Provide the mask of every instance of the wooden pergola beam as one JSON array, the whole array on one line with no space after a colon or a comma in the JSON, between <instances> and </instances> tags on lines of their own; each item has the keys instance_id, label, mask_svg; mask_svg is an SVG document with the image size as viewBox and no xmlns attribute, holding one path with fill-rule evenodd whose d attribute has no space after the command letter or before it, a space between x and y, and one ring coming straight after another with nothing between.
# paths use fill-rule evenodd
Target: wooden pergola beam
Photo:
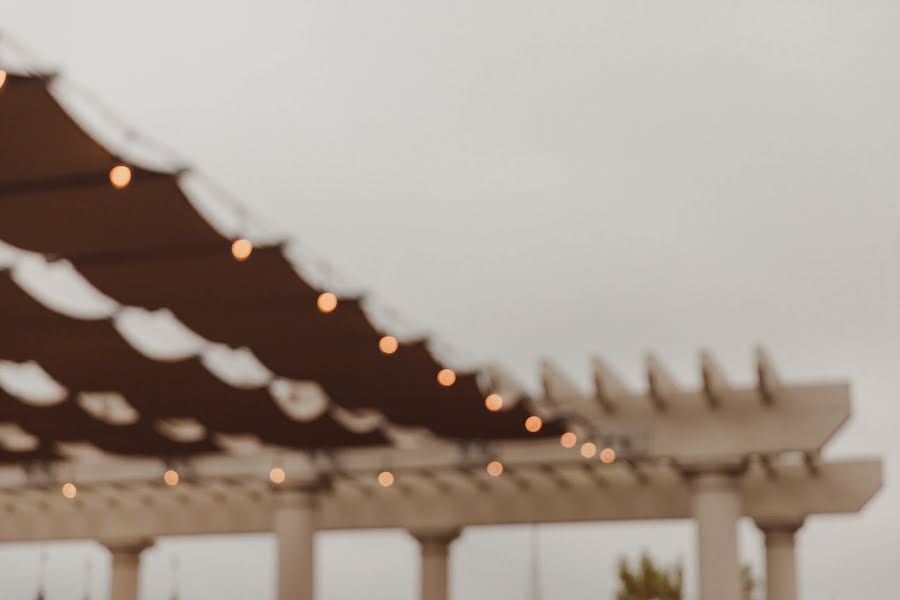
<instances>
[{"instance_id":1,"label":"wooden pergola beam","mask_svg":"<svg viewBox=\"0 0 900 600\"><path fill-rule=\"evenodd\" d=\"M570 480L566 489L553 484L530 488L526 494L500 477L481 480L477 487L453 484L452 493L436 494L410 488L403 492L396 488L373 488L372 494L364 499L357 492L339 487L321 492L317 525L318 530L399 528L430 529L545 522L552 523L647 519L685 519L691 517L689 485L666 467L645 467L648 480L639 484L626 468L605 468L603 488L590 478ZM26 496L33 507L36 501L44 505L40 511L16 503L7 518L0 520L0 543L70 539L139 538L179 535L234 534L271 531L274 491L255 501L242 494L229 494L230 484L197 482L193 485L225 493L202 494L199 501L191 493L184 503L176 504L166 501L143 503L123 502L111 507L108 494L93 488L79 492L79 504L64 500L56 489L30 490ZM780 466L778 480L769 479L761 470L750 470L738 481L744 515L760 521L790 520L817 514L852 513L861 509L882 485L882 464L877 460L821 463L817 477L811 477L803 464ZM152 490L144 488L140 495L153 498ZM122 496L134 493L127 489L117 489ZM159 483L157 490L160 496L167 491ZM530 471L530 477L537 477L541 471Z\"/></svg>"}]
</instances>

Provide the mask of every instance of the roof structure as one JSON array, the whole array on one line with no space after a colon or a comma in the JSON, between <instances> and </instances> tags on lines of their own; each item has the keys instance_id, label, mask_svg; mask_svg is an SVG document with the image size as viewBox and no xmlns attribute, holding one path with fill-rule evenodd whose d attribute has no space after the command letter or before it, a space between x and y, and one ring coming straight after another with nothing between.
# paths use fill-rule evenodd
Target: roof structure
<instances>
[{"instance_id":1,"label":"roof structure","mask_svg":"<svg viewBox=\"0 0 900 600\"><path fill-rule=\"evenodd\" d=\"M786 384L765 355L758 353L754 385L733 386L709 354L700 356L701 388L685 391L652 356L647 363L645 391L632 391L599 359L593 365L594 389L585 393L549 362L542 367L543 394L529 396L497 369L458 374L437 360L423 340L400 341L373 324L359 297L341 297L305 278L280 244L264 245L216 230L182 189L182 173L141 168L99 144L70 117L54 97L52 77L12 75L0 70L0 432L0 508L13 518L0 519L0 542L88 538L102 541L113 553L112 593L116 600L136 600L139 554L155 536L274 531L279 547L278 600L313 600L313 537L318 529L405 527L422 543L422 600L447 600L448 544L466 526L592 520L693 518L697 521L701 600L740 600L736 520L752 517L766 534L769 600L795 600L794 534L811 514L858 512L882 486L880 460L822 461L822 450L851 415L849 386L842 382Z\"/></svg>"},{"instance_id":2,"label":"roof structure","mask_svg":"<svg viewBox=\"0 0 900 600\"><path fill-rule=\"evenodd\" d=\"M41 405L0 391L0 422L14 423L36 439L29 446L23 439L5 444L0 461L61 458L60 442L84 442L112 455L183 456L228 450L228 437L257 438L262 445L308 450L389 444L414 429L448 440L475 441L558 435L564 430L560 419L547 418L540 432L528 433L523 423L531 414L528 404L508 401L504 411L485 411L484 397L492 392L471 373L446 372L422 341L397 342L371 324L358 298L337 298L304 279L279 246L247 247L248 257L235 253L234 241L221 234L197 211L179 185L180 174L150 171L125 162L90 137L66 113L50 92L51 78L9 75L0 93L0 130L5 131L0 157L0 238L11 256L0 279L0 361L37 365L67 393ZM89 293L103 294L106 307L90 318L78 318L53 309L55 298L31 293L19 274L28 267L62 271ZM152 357L130 342L123 323L137 311L175 324L201 340L193 353L175 359ZM227 365L223 378L208 369L209 354L241 354L257 367L254 375L243 378ZM122 186L111 180L115 167L127 167L129 180Z\"/></svg>"}]
</instances>

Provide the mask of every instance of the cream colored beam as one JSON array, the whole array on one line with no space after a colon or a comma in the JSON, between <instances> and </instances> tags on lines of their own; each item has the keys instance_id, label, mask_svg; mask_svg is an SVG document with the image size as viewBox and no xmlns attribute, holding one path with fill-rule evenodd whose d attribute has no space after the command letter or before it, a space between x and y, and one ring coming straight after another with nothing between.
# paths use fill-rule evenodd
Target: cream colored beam
<instances>
[{"instance_id":1,"label":"cream colored beam","mask_svg":"<svg viewBox=\"0 0 900 600\"><path fill-rule=\"evenodd\" d=\"M565 415L580 417L584 419L593 420L599 418L603 413L598 402L593 398L581 392L578 387L562 369L547 359L541 362L541 378L545 396L548 404Z\"/></svg>"},{"instance_id":2,"label":"cream colored beam","mask_svg":"<svg viewBox=\"0 0 900 600\"><path fill-rule=\"evenodd\" d=\"M761 347L756 350L756 366L758 381L758 387L761 398L764 404L769 405L775 403L781 387L779 379L770 359L766 353Z\"/></svg>"},{"instance_id":3,"label":"cream colored beam","mask_svg":"<svg viewBox=\"0 0 900 600\"><path fill-rule=\"evenodd\" d=\"M595 387L595 394L598 402L606 413L611 413L616 411L616 404L614 399L626 397L631 395L621 379L611 368L608 364L599 357L594 357L592 361L593 378Z\"/></svg>"},{"instance_id":4,"label":"cream colored beam","mask_svg":"<svg viewBox=\"0 0 900 600\"><path fill-rule=\"evenodd\" d=\"M524 491L503 476L477 485L465 483L472 478L463 474L454 475L452 493L404 494L393 488L378 488L363 500L357 491L337 487L322 494L316 527L323 530L396 528L435 529L485 525L651 519L684 519L692 517L689 485L668 467L642 467L649 479L643 486L621 465L603 466L591 463L600 480L571 478L569 487L561 489L533 468L514 472L529 478L530 489ZM16 518L0 520L0 543L70 539L138 538L177 535L231 534L270 531L273 512L272 492L261 502L238 501L230 493L218 504L188 502L178 506L167 503L138 506L128 502L112 509L105 498L102 504L95 503L92 492L80 493L85 509L74 510L55 490L32 493L46 495L48 509L38 512L16 513ZM880 460L822 463L818 477L810 477L803 464L779 466L779 477L772 481L760 468L747 473L737 483L744 515L765 523L798 520L808 515L858 512L880 488L882 480Z\"/></svg>"},{"instance_id":5,"label":"cream colored beam","mask_svg":"<svg viewBox=\"0 0 900 600\"><path fill-rule=\"evenodd\" d=\"M663 366L660 360L654 354L648 354L646 358L647 378L649 397L654 407L658 410L663 411L668 407L672 396L676 395L678 391L678 387L674 379Z\"/></svg>"},{"instance_id":6,"label":"cream colored beam","mask_svg":"<svg viewBox=\"0 0 900 600\"><path fill-rule=\"evenodd\" d=\"M774 455L792 451L818 452L850 417L850 388L844 383L785 386L778 389L777 402L768 405L757 388L730 388L717 390L718 409L710 410L707 390L673 391L661 383L655 383L653 395L636 395L614 399L616 410L598 420L596 424L598 431L609 433L633 434L648 443L643 452L647 458L662 457L674 459L683 464L697 463L732 462L754 454ZM662 376L656 375L654 381L661 381Z\"/></svg>"},{"instance_id":7,"label":"cream colored beam","mask_svg":"<svg viewBox=\"0 0 900 600\"><path fill-rule=\"evenodd\" d=\"M704 391L711 407L717 408L722 405L722 400L730 387L723 371L709 352L705 351L701 353L701 371Z\"/></svg>"}]
</instances>

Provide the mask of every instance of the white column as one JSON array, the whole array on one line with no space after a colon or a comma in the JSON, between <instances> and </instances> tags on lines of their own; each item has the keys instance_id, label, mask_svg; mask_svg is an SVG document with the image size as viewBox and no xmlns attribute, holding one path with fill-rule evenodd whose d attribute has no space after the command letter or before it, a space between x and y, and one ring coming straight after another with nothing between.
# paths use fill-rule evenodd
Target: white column
<instances>
[{"instance_id":1,"label":"white column","mask_svg":"<svg viewBox=\"0 0 900 600\"><path fill-rule=\"evenodd\" d=\"M273 526L277 539L278 559L277 574L278 586L277 600L314 600L314 540L316 521L316 491L303 489L284 489L277 492L275 496L276 506Z\"/></svg>"},{"instance_id":2,"label":"white column","mask_svg":"<svg viewBox=\"0 0 900 600\"><path fill-rule=\"evenodd\" d=\"M449 566L450 546L460 533L460 529L451 529L447 530L410 532L419 541L421 552L421 593L420 600L449 600Z\"/></svg>"},{"instance_id":3,"label":"white column","mask_svg":"<svg viewBox=\"0 0 900 600\"><path fill-rule=\"evenodd\" d=\"M798 596L795 550L795 535L802 525L802 521L786 522L757 522L759 528L764 532L766 551L766 600L796 600Z\"/></svg>"},{"instance_id":4,"label":"white column","mask_svg":"<svg viewBox=\"0 0 900 600\"><path fill-rule=\"evenodd\" d=\"M143 540L106 542L101 542L111 553L111 565L110 600L138 600L139 596L140 570L140 558L143 551L153 545L153 540L141 539Z\"/></svg>"},{"instance_id":5,"label":"white column","mask_svg":"<svg viewBox=\"0 0 900 600\"><path fill-rule=\"evenodd\" d=\"M692 507L697 529L699 568L699 600L741 600L740 566L738 556L737 521L741 513L740 501L734 476L717 473L699 473L692 478Z\"/></svg>"}]
</instances>

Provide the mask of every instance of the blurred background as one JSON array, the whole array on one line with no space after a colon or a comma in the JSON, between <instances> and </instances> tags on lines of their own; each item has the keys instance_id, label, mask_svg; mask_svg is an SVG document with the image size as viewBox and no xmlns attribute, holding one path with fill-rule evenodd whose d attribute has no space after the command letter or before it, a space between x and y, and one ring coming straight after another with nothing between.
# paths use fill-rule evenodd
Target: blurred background
<instances>
[{"instance_id":1,"label":"blurred background","mask_svg":"<svg viewBox=\"0 0 900 600\"><path fill-rule=\"evenodd\" d=\"M753 345L768 347L787 380L846 378L853 383L855 416L828 451L842 456L881 455L886 459L886 487L860 516L811 519L799 539L803 598L890 600L900 529L897 486L900 336L898 259L900 126L900 4L884 0L856 3L802 0L730 3L495 0L491 2L414 0L264 2L61 0L0 0L1 29L29 47L41 65L58 69L90 90L136 128L164 142L244 202L261 222L300 241L345 279L393 307L404 320L442 340L444 357L460 366L496 360L536 387L538 357L552 357L587 386L589 356L600 353L638 385L645 351L657 352L686 386L699 383L698 349L714 350L735 381L751 381ZM617 558L647 551L663 562L684 561L692 595L693 527L690 522L541 526L537 534L542 598L585 600L611 597ZM145 599L170 597L173 559L180 563L182 600L267 598L273 594L274 540L260 536L165 541L147 554ZM320 534L319 599L332 600L372 597L411 600L417 595L415 543L403 532ZM454 547L453 596L458 600L518 600L530 594L531 534L528 528L468 530ZM47 546L47 600L81 597L88 559L94 598L104 593L107 553L91 543ZM0 546L0 596L31 599L39 576L41 546ZM761 540L751 523L740 527L743 556L760 573Z\"/></svg>"}]
</instances>

